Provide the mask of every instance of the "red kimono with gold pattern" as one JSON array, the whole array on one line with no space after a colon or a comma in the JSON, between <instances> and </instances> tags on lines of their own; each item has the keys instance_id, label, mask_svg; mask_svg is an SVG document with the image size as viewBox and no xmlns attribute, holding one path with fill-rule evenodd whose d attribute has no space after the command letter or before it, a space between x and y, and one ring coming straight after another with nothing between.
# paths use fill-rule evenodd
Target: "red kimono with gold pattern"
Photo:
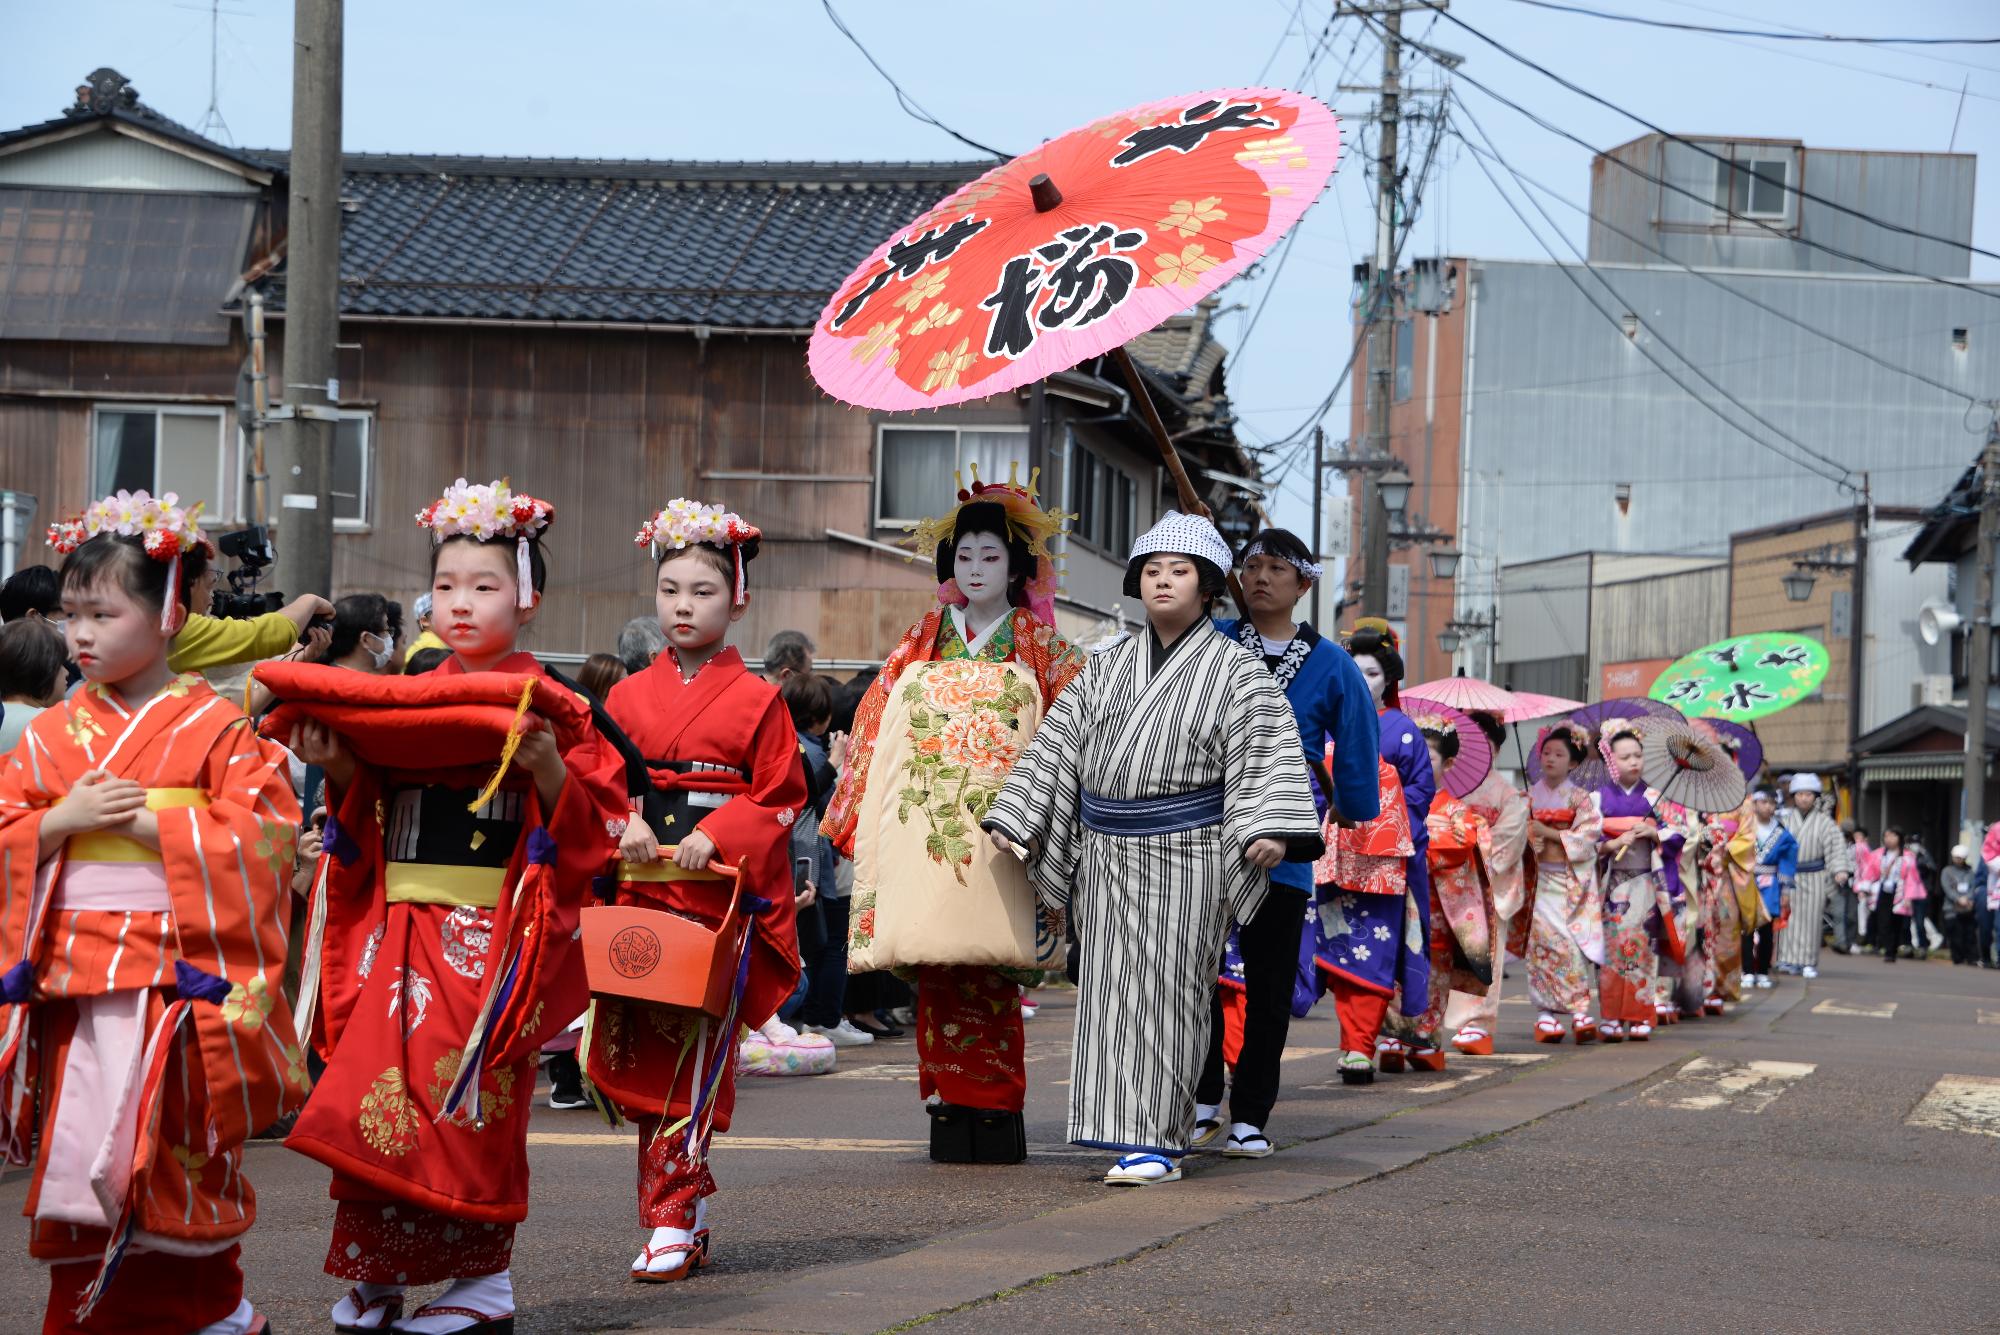
<instances>
[{"instance_id":1,"label":"red kimono with gold pattern","mask_svg":"<svg viewBox=\"0 0 2000 1335\"><path fill-rule=\"evenodd\" d=\"M491 768L380 770L360 765L345 790L330 791L330 818L320 867L326 915L315 1041L329 1064L286 1144L334 1169L331 1193L339 1203L326 1272L358 1282L418 1284L498 1272L509 1265L514 1224L526 1216L528 1201L527 1125L539 1048L585 1008L588 992L575 935L591 882L611 865L610 830L626 813L621 758L594 730L562 754L568 774L553 810L544 813L531 776L517 764L476 812L466 809L491 777ZM517 652L494 667L502 673L542 673L532 656ZM453 1093L470 1048L480 1071L457 1102ZM464 671L454 656L434 671L447 676Z\"/></svg>"},{"instance_id":2,"label":"red kimono with gold pattern","mask_svg":"<svg viewBox=\"0 0 2000 1335\"><path fill-rule=\"evenodd\" d=\"M282 749L257 738L248 719L195 674L182 674L137 707L96 683L36 718L0 771L0 998L0 1146L10 1163L34 1162L24 1213L32 1218L30 1252L53 1266L50 1318L71 1313L98 1272L97 1256L123 1256L108 1265L96 1319L114 1323L132 1311L180 1330L226 1318L242 1296L235 1244L256 1218L256 1195L243 1174L243 1143L303 1100L307 1075L282 987L297 810ZM39 858L42 818L93 768L142 784L158 823L159 849L110 831L74 835L47 862Z\"/></svg>"}]
</instances>

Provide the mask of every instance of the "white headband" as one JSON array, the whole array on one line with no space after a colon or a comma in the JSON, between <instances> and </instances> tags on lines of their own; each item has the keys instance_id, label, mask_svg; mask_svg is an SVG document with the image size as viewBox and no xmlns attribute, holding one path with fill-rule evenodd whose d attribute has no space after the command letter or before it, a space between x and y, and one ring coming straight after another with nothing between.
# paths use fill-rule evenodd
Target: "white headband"
<instances>
[{"instance_id":1,"label":"white headband","mask_svg":"<svg viewBox=\"0 0 2000 1335\"><path fill-rule=\"evenodd\" d=\"M1241 556L1245 564L1253 557L1262 555L1283 561L1297 570L1304 579L1317 583L1321 580L1323 572L1322 566L1313 562L1285 555L1267 548L1261 537L1254 540Z\"/></svg>"}]
</instances>

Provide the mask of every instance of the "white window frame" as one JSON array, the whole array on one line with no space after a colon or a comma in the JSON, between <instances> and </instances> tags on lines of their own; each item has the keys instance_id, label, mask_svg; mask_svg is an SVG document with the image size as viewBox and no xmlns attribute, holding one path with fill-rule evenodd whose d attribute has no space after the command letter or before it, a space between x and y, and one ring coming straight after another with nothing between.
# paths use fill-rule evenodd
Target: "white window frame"
<instances>
[{"instance_id":1,"label":"white window frame","mask_svg":"<svg viewBox=\"0 0 2000 1335\"><path fill-rule=\"evenodd\" d=\"M361 470L359 498L361 505L361 519L335 517L335 532L364 533L372 530L372 505L373 457L376 451L374 424L376 413L374 408L337 408L336 412L342 421L358 421L362 422ZM238 480L238 502L236 509L238 522L252 522L253 483L250 478L251 460L248 430L239 425L237 433L236 475ZM283 493L274 477L267 483L270 509L268 520L273 529L282 527L284 512L279 499ZM267 435L267 451L271 441Z\"/></svg>"},{"instance_id":2,"label":"white window frame","mask_svg":"<svg viewBox=\"0 0 2000 1335\"><path fill-rule=\"evenodd\" d=\"M1792 218L1797 185L1792 168L1797 165L1797 154L1794 150L1742 147L1732 148L1728 163L1717 162L1715 166L1722 179L1717 184L1718 197L1715 207L1725 224L1737 217L1762 221L1786 222ZM1779 205L1775 211L1755 208L1758 183L1763 179L1757 175L1757 167L1775 163L1783 168L1784 178L1779 190ZM1734 208L1734 184L1739 172L1747 180L1744 207Z\"/></svg>"},{"instance_id":3,"label":"white window frame","mask_svg":"<svg viewBox=\"0 0 2000 1335\"><path fill-rule=\"evenodd\" d=\"M151 492L156 495L162 491L160 477L160 452L164 434L159 420L170 416L214 418L216 431L215 473L205 494L182 496L182 503L204 502L200 523L208 527L229 523L227 481L228 451L226 434L231 414L226 406L137 400L93 402L89 436L88 468L93 492L99 472L99 418L106 413L136 414L151 413L155 416L155 437Z\"/></svg>"},{"instance_id":4,"label":"white window frame","mask_svg":"<svg viewBox=\"0 0 2000 1335\"><path fill-rule=\"evenodd\" d=\"M954 423L922 424L911 422L877 423L874 454L873 523L876 528L903 528L917 523L930 516L891 516L883 513L885 452L884 445L887 434L897 431L951 432L953 437L953 467L960 470L965 468L961 440L966 430L990 434L1012 434L1027 438L1030 433L1026 426L1010 424ZM1031 467L1033 462L1024 443L1021 456ZM1005 478L981 478L986 482L1005 481ZM972 479L968 475L964 481L968 486Z\"/></svg>"},{"instance_id":5,"label":"white window frame","mask_svg":"<svg viewBox=\"0 0 2000 1335\"><path fill-rule=\"evenodd\" d=\"M1134 540L1139 534L1139 498L1143 482L1103 452L1079 441L1072 444L1069 465L1070 476L1066 481L1065 506L1082 516L1067 536L1089 548L1123 560L1127 553L1118 551L1115 543L1107 543L1084 531L1085 522L1098 522L1098 514L1077 505L1077 482L1080 477L1088 477L1094 465L1123 480L1129 485L1125 526Z\"/></svg>"}]
</instances>

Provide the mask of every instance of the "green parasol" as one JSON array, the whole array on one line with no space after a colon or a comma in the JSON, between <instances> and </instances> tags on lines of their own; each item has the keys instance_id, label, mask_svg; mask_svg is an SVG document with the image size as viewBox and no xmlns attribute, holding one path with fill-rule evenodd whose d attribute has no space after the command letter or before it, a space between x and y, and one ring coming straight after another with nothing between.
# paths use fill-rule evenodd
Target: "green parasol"
<instances>
[{"instance_id":1,"label":"green parasol","mask_svg":"<svg viewBox=\"0 0 2000 1335\"><path fill-rule=\"evenodd\" d=\"M1712 718L1746 722L1775 713L1809 698L1818 688L1830 667L1826 647L1808 636L1790 633L1759 633L1732 637L1705 647L1677 660L1658 677L1648 695L1673 706L1688 718Z\"/></svg>"}]
</instances>

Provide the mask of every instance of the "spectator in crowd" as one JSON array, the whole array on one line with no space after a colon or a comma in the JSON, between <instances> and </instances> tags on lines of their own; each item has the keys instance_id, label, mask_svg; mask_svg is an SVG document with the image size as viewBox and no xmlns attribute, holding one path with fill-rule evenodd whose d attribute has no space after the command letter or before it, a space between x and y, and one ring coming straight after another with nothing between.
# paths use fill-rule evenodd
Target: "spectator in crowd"
<instances>
[{"instance_id":1,"label":"spectator in crowd","mask_svg":"<svg viewBox=\"0 0 2000 1335\"><path fill-rule=\"evenodd\" d=\"M40 620L60 623L60 583L58 573L50 567L35 565L21 568L0 584L0 622L11 623L18 620Z\"/></svg>"},{"instance_id":2,"label":"spectator in crowd","mask_svg":"<svg viewBox=\"0 0 2000 1335\"><path fill-rule=\"evenodd\" d=\"M1940 872L1943 930L1954 965L1973 965L1977 963L1977 932L1973 873L1969 863L1970 851L1965 845L1956 845L1951 851L1951 862Z\"/></svg>"},{"instance_id":3,"label":"spectator in crowd","mask_svg":"<svg viewBox=\"0 0 2000 1335\"><path fill-rule=\"evenodd\" d=\"M825 676L809 674L786 677L779 691L792 717L806 767L809 798L807 811L796 827L794 855L813 857L818 895L825 927L825 942L815 957L804 961L809 986L797 1017L805 1031L821 1035L837 1046L861 1046L875 1041L843 1017L842 1002L846 991L850 880L843 887L831 841L818 831L846 754L846 735L831 733L834 686Z\"/></svg>"},{"instance_id":4,"label":"spectator in crowd","mask_svg":"<svg viewBox=\"0 0 2000 1335\"><path fill-rule=\"evenodd\" d=\"M420 649L410 655L406 661L404 671L405 675L420 675L433 671L452 655L448 647Z\"/></svg>"},{"instance_id":5,"label":"spectator in crowd","mask_svg":"<svg viewBox=\"0 0 2000 1335\"><path fill-rule=\"evenodd\" d=\"M409 663L417 654L430 650L446 650L448 655L448 646L432 631L431 624L433 600L430 592L424 592L414 601L413 609L418 633L409 644L404 656L407 673Z\"/></svg>"},{"instance_id":6,"label":"spectator in crowd","mask_svg":"<svg viewBox=\"0 0 2000 1335\"><path fill-rule=\"evenodd\" d=\"M260 661L282 655L298 643L313 620L334 618L336 608L326 599L310 593L298 596L276 611L249 618L217 618L191 609L211 607L218 576L217 566L210 564L194 585L185 624L172 643L167 666L175 672L201 672L228 665Z\"/></svg>"},{"instance_id":7,"label":"spectator in crowd","mask_svg":"<svg viewBox=\"0 0 2000 1335\"><path fill-rule=\"evenodd\" d=\"M1975 916L1978 944L1978 956L1981 967L1990 968L2000 967L2000 962L1996 962L1996 926L2000 926L2000 821L1987 828L1982 845L1980 858L1975 865Z\"/></svg>"},{"instance_id":8,"label":"spectator in crowd","mask_svg":"<svg viewBox=\"0 0 2000 1335\"><path fill-rule=\"evenodd\" d=\"M802 631L784 630L772 636L768 643L764 659L764 674L767 681L780 686L791 675L810 675L813 671L813 662L816 646Z\"/></svg>"},{"instance_id":9,"label":"spectator in crowd","mask_svg":"<svg viewBox=\"0 0 2000 1335\"><path fill-rule=\"evenodd\" d=\"M612 687L628 675L627 665L619 656L601 652L590 655L576 674L576 681L581 688L600 702L606 699Z\"/></svg>"},{"instance_id":10,"label":"spectator in crowd","mask_svg":"<svg viewBox=\"0 0 2000 1335\"><path fill-rule=\"evenodd\" d=\"M880 668L870 667L859 670L846 684L835 688L834 710L831 731L843 734L851 733L855 714L861 701L879 673Z\"/></svg>"},{"instance_id":11,"label":"spectator in crowd","mask_svg":"<svg viewBox=\"0 0 2000 1335\"><path fill-rule=\"evenodd\" d=\"M376 675L394 673L401 665L394 652L402 629L402 605L374 592L346 595L334 605L334 624L324 660L331 665Z\"/></svg>"},{"instance_id":12,"label":"spectator in crowd","mask_svg":"<svg viewBox=\"0 0 2000 1335\"><path fill-rule=\"evenodd\" d=\"M65 682L65 649L62 641L33 619L24 617L12 619L0 630L0 704L4 704L4 715L0 715L0 758L11 752L29 723L39 712L62 701Z\"/></svg>"},{"instance_id":13,"label":"spectator in crowd","mask_svg":"<svg viewBox=\"0 0 2000 1335\"><path fill-rule=\"evenodd\" d=\"M1892 825L1882 832L1878 876L1868 916L1871 942L1887 962L1895 962L1901 950L1910 940L1911 923L1921 911L1925 891L1914 850L1906 847L1901 829Z\"/></svg>"},{"instance_id":14,"label":"spectator in crowd","mask_svg":"<svg viewBox=\"0 0 2000 1335\"><path fill-rule=\"evenodd\" d=\"M656 616L648 615L633 618L624 625L618 638L618 655L629 674L636 674L648 668L666 644L666 634L660 627Z\"/></svg>"},{"instance_id":15,"label":"spectator in crowd","mask_svg":"<svg viewBox=\"0 0 2000 1335\"><path fill-rule=\"evenodd\" d=\"M1932 949L1943 946L1942 913L1943 899L1939 883L1939 867L1921 836L1913 833L1906 836L1905 844L1914 862L1923 894L1913 897L1913 907L1908 921L1912 950L1918 959L1927 960Z\"/></svg>"}]
</instances>

